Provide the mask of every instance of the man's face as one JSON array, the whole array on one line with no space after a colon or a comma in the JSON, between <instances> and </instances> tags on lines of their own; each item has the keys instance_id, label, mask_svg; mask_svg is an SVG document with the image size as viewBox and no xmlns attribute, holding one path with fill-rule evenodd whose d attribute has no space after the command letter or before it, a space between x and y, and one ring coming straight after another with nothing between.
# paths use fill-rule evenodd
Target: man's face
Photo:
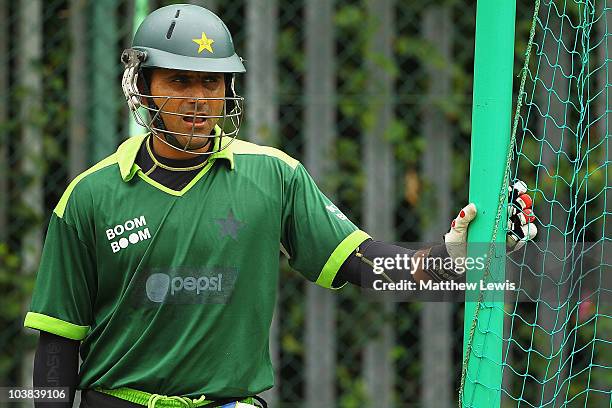
<instances>
[{"instance_id":1,"label":"man's face","mask_svg":"<svg viewBox=\"0 0 612 408\"><path fill-rule=\"evenodd\" d=\"M157 97L153 98L156 105L164 111L186 115L221 115L223 111L225 91L224 75L220 73L185 71L159 68L153 70L151 77L151 94L155 96L188 97L183 99ZM194 122L193 117L173 115L166 113L160 113L167 131L198 135L209 135L220 118L211 118L207 119L197 118ZM210 139L195 137L189 141L190 136L174 135L182 146L186 146L191 150L205 146ZM198 100L196 105L196 98L220 98L215 100Z\"/></svg>"}]
</instances>

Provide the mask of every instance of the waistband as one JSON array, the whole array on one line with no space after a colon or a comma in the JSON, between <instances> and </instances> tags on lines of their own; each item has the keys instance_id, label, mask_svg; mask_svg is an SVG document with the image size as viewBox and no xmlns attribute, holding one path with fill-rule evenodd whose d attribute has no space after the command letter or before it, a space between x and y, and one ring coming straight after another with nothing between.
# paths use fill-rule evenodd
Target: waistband
<instances>
[{"instance_id":1,"label":"waistband","mask_svg":"<svg viewBox=\"0 0 612 408\"><path fill-rule=\"evenodd\" d=\"M96 388L95 391L101 392L108 395L150 408L195 408L209 405L220 401L208 399L203 395L196 399L180 396L170 396L157 394L153 394L143 391L125 387L117 389L108 390ZM240 400L224 399L225 403L230 403L234 401L254 405L256 400L252 397L248 397ZM218 403L213 406L220 406Z\"/></svg>"}]
</instances>

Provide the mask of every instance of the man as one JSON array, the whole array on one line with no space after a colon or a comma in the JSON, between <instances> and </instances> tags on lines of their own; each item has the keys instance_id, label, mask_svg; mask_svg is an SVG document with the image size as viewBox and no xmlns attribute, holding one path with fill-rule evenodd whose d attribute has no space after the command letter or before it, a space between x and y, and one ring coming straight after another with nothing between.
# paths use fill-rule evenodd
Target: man
<instances>
[{"instance_id":1,"label":"man","mask_svg":"<svg viewBox=\"0 0 612 408\"><path fill-rule=\"evenodd\" d=\"M280 244L290 254L290 264L310 280L324 287L337 288L348 282L370 288L374 277L371 259L405 253L411 257L464 257L468 223L477 215L473 203L462 210L446 237L446 244L417 252L372 240L367 233L360 230L321 193L300 162L278 150L234 139L239 132L243 100L234 90L234 75L246 71L235 52L227 26L211 11L192 5L177 5L160 8L146 18L135 35L133 46L122 54L125 70L122 85L127 101L138 122L150 130L148 135L127 139L116 152L73 180L52 214L32 302L24 325L41 331L35 362L34 385L40 387L51 385L45 374L45 362L52 351L60 361L59 377L53 385L69 386L71 401L60 406L71 406L76 387L83 390L81 407L256 406L257 394L273 386L273 373L267 344L276 295ZM445 280L460 277L452 268L418 268L414 271L393 271L386 279ZM510 245L516 247L535 234L523 212ZM460 248L447 253L451 244L458 244ZM79 351L83 360L77 376ZM146 119L138 109L149 111Z\"/></svg>"}]
</instances>

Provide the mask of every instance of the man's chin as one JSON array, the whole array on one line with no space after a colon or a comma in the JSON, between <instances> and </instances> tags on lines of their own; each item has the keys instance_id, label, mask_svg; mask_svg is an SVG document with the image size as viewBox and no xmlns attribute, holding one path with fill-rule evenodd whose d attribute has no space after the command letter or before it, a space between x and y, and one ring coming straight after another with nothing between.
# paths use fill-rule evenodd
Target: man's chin
<instances>
[{"instance_id":1,"label":"man's chin","mask_svg":"<svg viewBox=\"0 0 612 408\"><path fill-rule=\"evenodd\" d=\"M181 138L177 138L180 145L186 150L192 151L201 149L211 145L213 140L212 138L197 137L193 137L190 141L188 138L183 139Z\"/></svg>"}]
</instances>

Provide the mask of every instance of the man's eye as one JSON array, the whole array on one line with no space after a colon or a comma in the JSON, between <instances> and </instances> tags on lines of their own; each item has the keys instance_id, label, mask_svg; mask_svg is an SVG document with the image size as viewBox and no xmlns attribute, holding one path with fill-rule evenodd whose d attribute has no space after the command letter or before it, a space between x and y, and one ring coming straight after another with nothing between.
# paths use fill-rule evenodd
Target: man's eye
<instances>
[{"instance_id":1,"label":"man's eye","mask_svg":"<svg viewBox=\"0 0 612 408\"><path fill-rule=\"evenodd\" d=\"M210 76L211 77L206 77L204 78L204 82L211 83L218 82L218 77Z\"/></svg>"},{"instance_id":2,"label":"man's eye","mask_svg":"<svg viewBox=\"0 0 612 408\"><path fill-rule=\"evenodd\" d=\"M189 80L189 78L185 76L177 76L172 79L172 82L179 83L187 83Z\"/></svg>"}]
</instances>

